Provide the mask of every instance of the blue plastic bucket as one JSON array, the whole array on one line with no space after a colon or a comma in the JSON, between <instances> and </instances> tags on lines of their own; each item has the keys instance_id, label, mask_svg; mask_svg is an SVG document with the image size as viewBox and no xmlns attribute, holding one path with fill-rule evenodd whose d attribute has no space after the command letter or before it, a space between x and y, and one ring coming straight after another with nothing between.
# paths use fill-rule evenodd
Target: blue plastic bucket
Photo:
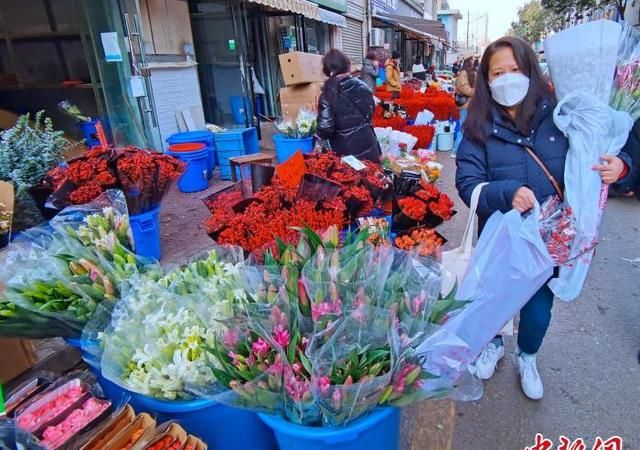
<instances>
[{"instance_id":1,"label":"blue plastic bucket","mask_svg":"<svg viewBox=\"0 0 640 450\"><path fill-rule=\"evenodd\" d=\"M99 119L93 119L88 122L84 122L80 123L80 127L87 146L89 148L100 145L100 142L97 133L96 125Z\"/></svg>"},{"instance_id":2,"label":"blue plastic bucket","mask_svg":"<svg viewBox=\"0 0 640 450\"><path fill-rule=\"evenodd\" d=\"M183 143L181 144L173 144L169 146L168 154L179 159L187 164L186 170L178 181L178 186L181 192L188 193L202 191L208 187L208 170L209 152L205 145L200 143Z\"/></svg>"},{"instance_id":3,"label":"blue plastic bucket","mask_svg":"<svg viewBox=\"0 0 640 450\"><path fill-rule=\"evenodd\" d=\"M157 417L158 423L170 420L176 420L189 433L199 437L211 448L217 450L273 450L277 448L272 431L261 421L256 413L223 405L210 400L176 401L164 401L140 395L134 393L134 400L141 410L148 412Z\"/></svg>"},{"instance_id":4,"label":"blue plastic bucket","mask_svg":"<svg viewBox=\"0 0 640 450\"><path fill-rule=\"evenodd\" d=\"M231 180L231 170L229 162L229 158L257 153L259 152L259 144L256 127L233 129L215 134L215 139L220 169L220 178L223 180ZM236 175L239 177L239 170Z\"/></svg>"},{"instance_id":5,"label":"blue plastic bucket","mask_svg":"<svg viewBox=\"0 0 640 450\"><path fill-rule=\"evenodd\" d=\"M296 153L299 149L304 154L312 153L314 146L314 139L312 136L307 138L287 138L280 134L273 135L274 146L278 163L283 163Z\"/></svg>"},{"instance_id":6,"label":"blue plastic bucket","mask_svg":"<svg viewBox=\"0 0 640 450\"><path fill-rule=\"evenodd\" d=\"M153 258L160 260L161 253L160 240L160 232L159 215L160 207L148 212L130 216L129 220L134 240L135 253L141 256Z\"/></svg>"},{"instance_id":7,"label":"blue plastic bucket","mask_svg":"<svg viewBox=\"0 0 640 450\"><path fill-rule=\"evenodd\" d=\"M199 131L194 131L175 133L165 140L169 145L185 143L200 143L205 144L209 152L208 168L208 178L212 177L213 170L216 164L216 157L215 138L214 134L207 130L197 130Z\"/></svg>"},{"instance_id":8,"label":"blue plastic bucket","mask_svg":"<svg viewBox=\"0 0 640 450\"><path fill-rule=\"evenodd\" d=\"M400 422L400 411L396 408L378 408L369 415L344 427L311 427L293 424L280 417L262 414L258 415L266 424L273 429L280 450L394 450L398 448Z\"/></svg>"},{"instance_id":9,"label":"blue plastic bucket","mask_svg":"<svg viewBox=\"0 0 640 450\"><path fill-rule=\"evenodd\" d=\"M239 124L245 124L247 119L247 106L248 102L246 98L241 96L232 96L229 98L231 110L234 121L234 123Z\"/></svg>"}]
</instances>

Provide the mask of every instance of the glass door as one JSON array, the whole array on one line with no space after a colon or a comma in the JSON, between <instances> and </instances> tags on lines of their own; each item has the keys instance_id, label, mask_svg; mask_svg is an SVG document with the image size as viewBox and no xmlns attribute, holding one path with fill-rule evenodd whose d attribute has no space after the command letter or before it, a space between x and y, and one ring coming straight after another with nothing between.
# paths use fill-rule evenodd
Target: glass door
<instances>
[{"instance_id":1,"label":"glass door","mask_svg":"<svg viewBox=\"0 0 640 450\"><path fill-rule=\"evenodd\" d=\"M106 111L105 128L116 146L133 145L145 148L162 149L155 111L147 64L138 0L78 0L86 43L92 54L88 59L92 67L92 72L99 81Z\"/></svg>"}]
</instances>

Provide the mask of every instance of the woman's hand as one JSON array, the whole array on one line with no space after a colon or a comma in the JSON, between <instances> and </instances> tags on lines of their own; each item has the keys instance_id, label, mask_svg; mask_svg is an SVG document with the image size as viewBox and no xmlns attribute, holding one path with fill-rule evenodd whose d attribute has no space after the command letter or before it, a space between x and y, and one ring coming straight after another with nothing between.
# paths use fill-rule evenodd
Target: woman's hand
<instances>
[{"instance_id":1,"label":"woman's hand","mask_svg":"<svg viewBox=\"0 0 640 450\"><path fill-rule=\"evenodd\" d=\"M625 165L623 161L619 158L615 156L604 155L599 158L603 164L599 165L595 165L591 168L595 171L599 171L601 178L602 182L606 184L611 184L617 182L625 169Z\"/></svg>"},{"instance_id":2,"label":"woman's hand","mask_svg":"<svg viewBox=\"0 0 640 450\"><path fill-rule=\"evenodd\" d=\"M536 200L535 195L532 190L527 187L522 186L518 189L515 194L512 203L513 208L517 210L518 212L523 213L528 211L534 207Z\"/></svg>"}]
</instances>

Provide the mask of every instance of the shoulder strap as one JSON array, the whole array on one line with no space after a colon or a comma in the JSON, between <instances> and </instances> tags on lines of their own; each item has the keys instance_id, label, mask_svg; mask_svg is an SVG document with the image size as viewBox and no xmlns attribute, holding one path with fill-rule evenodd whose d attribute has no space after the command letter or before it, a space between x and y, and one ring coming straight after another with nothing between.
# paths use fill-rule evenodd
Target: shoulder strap
<instances>
[{"instance_id":1,"label":"shoulder strap","mask_svg":"<svg viewBox=\"0 0 640 450\"><path fill-rule=\"evenodd\" d=\"M556 191L560 199L564 201L564 196L561 189L559 184L553 176L546 166L530 147L524 146L524 147L527 152L540 168L549 180Z\"/></svg>"}]
</instances>

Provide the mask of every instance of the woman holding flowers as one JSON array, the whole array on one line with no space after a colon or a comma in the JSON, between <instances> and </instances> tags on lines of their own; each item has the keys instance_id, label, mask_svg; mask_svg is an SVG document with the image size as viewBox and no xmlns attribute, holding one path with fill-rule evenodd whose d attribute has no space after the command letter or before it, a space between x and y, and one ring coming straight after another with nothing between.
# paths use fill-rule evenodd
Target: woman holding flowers
<instances>
[{"instance_id":1,"label":"woman holding flowers","mask_svg":"<svg viewBox=\"0 0 640 450\"><path fill-rule=\"evenodd\" d=\"M506 212L512 209L525 213L562 189L568 142L553 122L554 99L540 70L534 52L524 40L514 37L504 37L492 43L486 50L479 67L474 92L473 106L469 111L457 157L456 185L462 200L469 205L473 189L480 183L488 183L482 190L477 210L479 217L481 231L487 219L496 211ZM528 398L536 400L543 397L543 386L536 366L536 356L550 323L553 295L546 284L529 301L520 312L520 322L517 345L514 356L519 373L523 391ZM479 378L488 379L494 374L497 363L505 355L502 337L498 336L482 352L474 365ZM594 166L593 170L599 171L603 183L611 184L625 177L629 163L622 162L626 155L622 152L619 157L603 156L601 165Z\"/></svg>"},{"instance_id":2,"label":"woman holding flowers","mask_svg":"<svg viewBox=\"0 0 640 450\"><path fill-rule=\"evenodd\" d=\"M372 92L363 81L350 75L350 62L347 56L337 49L331 49L323 58L323 72L329 77L325 83L319 99L317 134L320 138L328 140L332 150L342 156L353 155L359 159L377 162L380 158L381 152L372 124L375 105Z\"/></svg>"}]
</instances>

